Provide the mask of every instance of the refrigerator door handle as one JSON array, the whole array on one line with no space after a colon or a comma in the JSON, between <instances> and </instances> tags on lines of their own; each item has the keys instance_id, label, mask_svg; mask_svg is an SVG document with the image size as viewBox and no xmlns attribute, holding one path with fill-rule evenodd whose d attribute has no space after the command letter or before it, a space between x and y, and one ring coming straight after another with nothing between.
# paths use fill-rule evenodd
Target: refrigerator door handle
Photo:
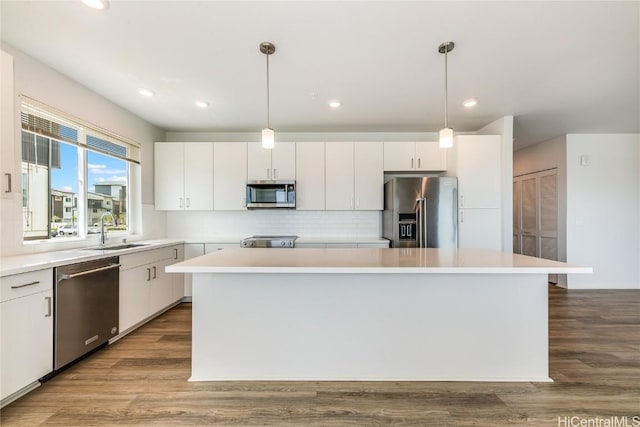
<instances>
[{"instance_id":1,"label":"refrigerator door handle","mask_svg":"<svg viewBox=\"0 0 640 427\"><path fill-rule=\"evenodd\" d=\"M421 247L427 248L428 246L428 231L427 224L428 220L427 215L427 198L422 198L422 202L423 220L422 229L423 227L423 232L424 246Z\"/></svg>"},{"instance_id":2,"label":"refrigerator door handle","mask_svg":"<svg viewBox=\"0 0 640 427\"><path fill-rule=\"evenodd\" d=\"M418 199L417 202L416 215L418 220L417 223L418 242L419 241L418 247L422 248L423 246L423 218L422 199Z\"/></svg>"}]
</instances>

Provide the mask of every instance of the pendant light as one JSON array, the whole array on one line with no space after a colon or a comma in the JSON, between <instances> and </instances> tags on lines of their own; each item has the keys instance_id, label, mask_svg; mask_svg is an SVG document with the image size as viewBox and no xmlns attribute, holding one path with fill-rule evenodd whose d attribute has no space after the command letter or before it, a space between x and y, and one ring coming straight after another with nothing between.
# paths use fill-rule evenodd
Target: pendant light
<instances>
[{"instance_id":1,"label":"pendant light","mask_svg":"<svg viewBox=\"0 0 640 427\"><path fill-rule=\"evenodd\" d=\"M438 52L445 55L445 80L444 113L444 128L440 130L439 135L439 144L440 148L449 148L453 146L453 130L448 127L447 106L447 98L448 94L447 87L447 54L454 49L455 44L451 41L439 44Z\"/></svg>"},{"instance_id":2,"label":"pendant light","mask_svg":"<svg viewBox=\"0 0 640 427\"><path fill-rule=\"evenodd\" d=\"M275 52L275 45L269 42L262 42L260 45L260 52L266 55L266 71L267 93L267 127L262 130L262 147L266 149L272 149L274 146L274 139L275 135L274 131L270 126L270 100L269 77L269 56Z\"/></svg>"}]
</instances>

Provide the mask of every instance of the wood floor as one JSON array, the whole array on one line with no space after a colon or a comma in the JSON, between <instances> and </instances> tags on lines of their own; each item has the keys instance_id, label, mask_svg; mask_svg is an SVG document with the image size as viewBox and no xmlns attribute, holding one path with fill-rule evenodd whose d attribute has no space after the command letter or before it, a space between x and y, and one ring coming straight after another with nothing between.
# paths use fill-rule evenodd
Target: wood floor
<instances>
[{"instance_id":1,"label":"wood floor","mask_svg":"<svg viewBox=\"0 0 640 427\"><path fill-rule=\"evenodd\" d=\"M1 426L23 425L27 426L46 425L78 426L101 425L271 425L374 426L381 425L488 426L516 425L569 426L569 422L627 417L627 425L635 425L633 416L640 417L640 291L570 291L550 287L550 370L555 383L381 382L224 382L190 383L190 304L180 305L121 340L86 359L55 377L33 392L3 409L0 415Z\"/></svg>"}]
</instances>

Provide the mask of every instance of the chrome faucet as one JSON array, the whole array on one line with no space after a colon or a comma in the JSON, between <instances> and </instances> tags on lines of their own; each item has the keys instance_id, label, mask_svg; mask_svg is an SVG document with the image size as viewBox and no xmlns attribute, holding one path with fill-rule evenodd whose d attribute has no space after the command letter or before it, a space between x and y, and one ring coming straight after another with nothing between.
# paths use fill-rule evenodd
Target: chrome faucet
<instances>
[{"instance_id":1,"label":"chrome faucet","mask_svg":"<svg viewBox=\"0 0 640 427\"><path fill-rule=\"evenodd\" d=\"M109 215L113 220L113 217L110 211L106 211L108 212L103 213L100 218L100 229L99 242L99 246L105 246L107 241L107 233L105 230L104 218Z\"/></svg>"}]
</instances>

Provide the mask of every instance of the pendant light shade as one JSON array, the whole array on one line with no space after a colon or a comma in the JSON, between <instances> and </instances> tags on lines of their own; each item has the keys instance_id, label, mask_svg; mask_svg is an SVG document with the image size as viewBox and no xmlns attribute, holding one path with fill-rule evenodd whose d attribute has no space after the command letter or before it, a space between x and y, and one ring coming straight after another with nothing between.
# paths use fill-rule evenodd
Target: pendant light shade
<instances>
[{"instance_id":1,"label":"pendant light shade","mask_svg":"<svg viewBox=\"0 0 640 427\"><path fill-rule=\"evenodd\" d=\"M266 128L262 129L262 147L266 149L271 149L274 147L275 137L275 133L273 129L269 128Z\"/></svg>"},{"instance_id":2,"label":"pendant light shade","mask_svg":"<svg viewBox=\"0 0 640 427\"><path fill-rule=\"evenodd\" d=\"M262 147L266 149L271 149L274 147L275 139L275 134L274 130L270 126L270 108L269 65L269 56L275 52L275 45L269 42L262 42L260 45L260 52L266 55L266 65L267 103L267 127L262 130Z\"/></svg>"},{"instance_id":3,"label":"pendant light shade","mask_svg":"<svg viewBox=\"0 0 640 427\"><path fill-rule=\"evenodd\" d=\"M449 148L453 146L453 132L452 128L448 127L447 96L448 98L447 71L447 55L455 46L454 42L450 41L441 44L438 48L438 53L444 54L445 58L445 85L444 108L444 128L440 130L439 137L439 144L440 148Z\"/></svg>"},{"instance_id":4,"label":"pendant light shade","mask_svg":"<svg viewBox=\"0 0 640 427\"><path fill-rule=\"evenodd\" d=\"M439 135L439 144L440 148L449 148L453 146L453 130L450 128L444 128L440 130Z\"/></svg>"}]
</instances>

